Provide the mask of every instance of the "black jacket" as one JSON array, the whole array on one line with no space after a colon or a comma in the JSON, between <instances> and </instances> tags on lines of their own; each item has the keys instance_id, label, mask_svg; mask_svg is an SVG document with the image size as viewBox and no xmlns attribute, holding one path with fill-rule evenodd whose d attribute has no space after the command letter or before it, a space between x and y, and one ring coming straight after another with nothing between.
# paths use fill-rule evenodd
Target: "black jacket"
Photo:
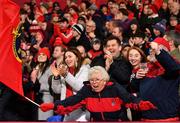
<instances>
[{"instance_id":1,"label":"black jacket","mask_svg":"<svg viewBox=\"0 0 180 123\"><path fill-rule=\"evenodd\" d=\"M121 56L117 57L119 58L114 59L113 63L112 63L108 72L110 76L110 80L112 81L116 81L118 83L122 85L126 88L128 83L129 83L130 79L130 75L131 75L132 68L129 62L128 62ZM100 66L105 67L105 62L104 55L101 55L93 59L92 64L91 62L91 67L96 66Z\"/></svg>"}]
</instances>

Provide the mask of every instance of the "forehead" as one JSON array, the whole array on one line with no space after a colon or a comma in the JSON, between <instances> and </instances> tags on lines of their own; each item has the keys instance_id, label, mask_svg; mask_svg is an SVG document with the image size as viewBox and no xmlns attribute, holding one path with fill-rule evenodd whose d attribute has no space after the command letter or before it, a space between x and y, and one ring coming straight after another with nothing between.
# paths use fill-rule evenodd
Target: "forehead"
<instances>
[{"instance_id":1,"label":"forehead","mask_svg":"<svg viewBox=\"0 0 180 123\"><path fill-rule=\"evenodd\" d=\"M107 41L107 45L117 44L118 46L118 44L116 39L112 39Z\"/></svg>"},{"instance_id":2,"label":"forehead","mask_svg":"<svg viewBox=\"0 0 180 123\"><path fill-rule=\"evenodd\" d=\"M131 49L129 52L129 54L139 54L140 56L140 53L135 49Z\"/></svg>"},{"instance_id":3,"label":"forehead","mask_svg":"<svg viewBox=\"0 0 180 123\"><path fill-rule=\"evenodd\" d=\"M73 52L69 51L68 50L65 54L65 56L76 56Z\"/></svg>"},{"instance_id":4,"label":"forehead","mask_svg":"<svg viewBox=\"0 0 180 123\"><path fill-rule=\"evenodd\" d=\"M90 78L102 78L101 72L97 70L95 71L92 73L91 72Z\"/></svg>"}]
</instances>

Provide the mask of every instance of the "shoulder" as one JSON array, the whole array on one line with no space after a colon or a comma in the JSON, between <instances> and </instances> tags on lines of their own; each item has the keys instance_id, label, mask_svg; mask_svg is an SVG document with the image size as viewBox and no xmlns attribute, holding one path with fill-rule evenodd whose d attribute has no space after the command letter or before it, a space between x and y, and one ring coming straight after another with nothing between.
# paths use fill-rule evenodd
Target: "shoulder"
<instances>
[{"instance_id":1,"label":"shoulder","mask_svg":"<svg viewBox=\"0 0 180 123\"><path fill-rule=\"evenodd\" d=\"M86 64L83 64L80 69L81 70L89 70L90 69L90 65Z\"/></svg>"}]
</instances>

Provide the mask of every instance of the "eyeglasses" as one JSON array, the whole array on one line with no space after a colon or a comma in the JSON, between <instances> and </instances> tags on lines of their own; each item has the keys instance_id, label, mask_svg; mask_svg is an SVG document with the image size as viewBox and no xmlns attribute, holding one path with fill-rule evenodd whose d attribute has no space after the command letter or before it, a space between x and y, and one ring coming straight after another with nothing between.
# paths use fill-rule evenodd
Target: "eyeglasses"
<instances>
[{"instance_id":1,"label":"eyeglasses","mask_svg":"<svg viewBox=\"0 0 180 123\"><path fill-rule=\"evenodd\" d=\"M99 82L103 80L104 79L90 79L90 81L89 79L90 83L95 82L99 83Z\"/></svg>"}]
</instances>

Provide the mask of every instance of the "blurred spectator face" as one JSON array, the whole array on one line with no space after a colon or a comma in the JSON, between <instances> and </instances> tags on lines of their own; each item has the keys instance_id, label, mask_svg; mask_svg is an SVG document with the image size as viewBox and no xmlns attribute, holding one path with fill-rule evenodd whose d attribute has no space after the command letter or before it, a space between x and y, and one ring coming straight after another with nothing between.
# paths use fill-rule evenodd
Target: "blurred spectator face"
<instances>
[{"instance_id":1,"label":"blurred spectator face","mask_svg":"<svg viewBox=\"0 0 180 123\"><path fill-rule=\"evenodd\" d=\"M43 39L43 37L41 33L39 32L37 32L35 36L36 41L39 42L37 41L42 41Z\"/></svg>"},{"instance_id":2,"label":"blurred spectator face","mask_svg":"<svg viewBox=\"0 0 180 123\"><path fill-rule=\"evenodd\" d=\"M86 24L83 20L78 20L78 22L76 23L83 25L85 28Z\"/></svg>"},{"instance_id":3,"label":"blurred spectator face","mask_svg":"<svg viewBox=\"0 0 180 123\"><path fill-rule=\"evenodd\" d=\"M156 35L154 36L158 36L162 33L160 31L154 28L153 31L153 33Z\"/></svg>"},{"instance_id":4,"label":"blurred spectator face","mask_svg":"<svg viewBox=\"0 0 180 123\"><path fill-rule=\"evenodd\" d=\"M113 31L114 26L113 25L113 21L110 21L108 25L108 28L107 28L111 34Z\"/></svg>"},{"instance_id":5,"label":"blurred spectator face","mask_svg":"<svg viewBox=\"0 0 180 123\"><path fill-rule=\"evenodd\" d=\"M118 12L120 11L116 12L117 14L116 13L114 19L117 20L123 20L123 16L122 12Z\"/></svg>"},{"instance_id":6,"label":"blurred spectator face","mask_svg":"<svg viewBox=\"0 0 180 123\"><path fill-rule=\"evenodd\" d=\"M26 50L26 58L27 62L34 60L33 59L33 57L31 53L30 55L30 50Z\"/></svg>"},{"instance_id":7,"label":"blurred spectator face","mask_svg":"<svg viewBox=\"0 0 180 123\"><path fill-rule=\"evenodd\" d=\"M170 13L177 14L179 12L180 6L178 2L174 2L169 6L170 12Z\"/></svg>"},{"instance_id":8,"label":"blurred spectator face","mask_svg":"<svg viewBox=\"0 0 180 123\"><path fill-rule=\"evenodd\" d=\"M74 37L76 37L80 35L75 29L72 29L73 38Z\"/></svg>"},{"instance_id":9,"label":"blurred spectator face","mask_svg":"<svg viewBox=\"0 0 180 123\"><path fill-rule=\"evenodd\" d=\"M86 24L86 31L87 33L94 32L96 28L96 26L94 22L92 21L88 21Z\"/></svg>"},{"instance_id":10,"label":"blurred spectator face","mask_svg":"<svg viewBox=\"0 0 180 123\"><path fill-rule=\"evenodd\" d=\"M105 15L106 14L108 13L108 9L105 5L102 9L102 11Z\"/></svg>"},{"instance_id":11,"label":"blurred spectator face","mask_svg":"<svg viewBox=\"0 0 180 123\"><path fill-rule=\"evenodd\" d=\"M63 57L64 52L62 50L61 46L56 46L54 49L53 53L53 57L56 58Z\"/></svg>"},{"instance_id":12,"label":"blurred spectator face","mask_svg":"<svg viewBox=\"0 0 180 123\"><path fill-rule=\"evenodd\" d=\"M30 10L30 6L29 5L25 3L23 6L23 9L28 12Z\"/></svg>"},{"instance_id":13,"label":"blurred spectator face","mask_svg":"<svg viewBox=\"0 0 180 123\"><path fill-rule=\"evenodd\" d=\"M68 27L68 23L65 21L63 22L59 22L60 28L61 29L66 29Z\"/></svg>"},{"instance_id":14,"label":"blurred spectator face","mask_svg":"<svg viewBox=\"0 0 180 123\"><path fill-rule=\"evenodd\" d=\"M136 31L137 29L137 25L135 24L131 24L130 27L132 31Z\"/></svg>"},{"instance_id":15,"label":"blurred spectator face","mask_svg":"<svg viewBox=\"0 0 180 123\"><path fill-rule=\"evenodd\" d=\"M120 53L121 49L121 46L116 42L118 41L114 39L112 40L108 40L107 45L106 43L105 49L110 52L113 57L114 58L118 57Z\"/></svg>"},{"instance_id":16,"label":"blurred spectator face","mask_svg":"<svg viewBox=\"0 0 180 123\"><path fill-rule=\"evenodd\" d=\"M133 41L135 45L141 45L143 42L143 38L141 37L134 37Z\"/></svg>"},{"instance_id":17,"label":"blurred spectator face","mask_svg":"<svg viewBox=\"0 0 180 123\"><path fill-rule=\"evenodd\" d=\"M86 56L85 48L82 46L77 46L77 50L78 49L80 53L82 58L85 58Z\"/></svg>"},{"instance_id":18,"label":"blurred spectator face","mask_svg":"<svg viewBox=\"0 0 180 123\"><path fill-rule=\"evenodd\" d=\"M167 10L168 6L169 5L165 2L163 2L162 7L163 10Z\"/></svg>"},{"instance_id":19,"label":"blurred spectator face","mask_svg":"<svg viewBox=\"0 0 180 123\"><path fill-rule=\"evenodd\" d=\"M178 25L178 20L176 19L170 19L170 25L174 27L177 25Z\"/></svg>"},{"instance_id":20,"label":"blurred spectator face","mask_svg":"<svg viewBox=\"0 0 180 123\"><path fill-rule=\"evenodd\" d=\"M43 53L40 53L37 58L37 61L41 63L48 61L47 60L47 55Z\"/></svg>"},{"instance_id":21,"label":"blurred spectator face","mask_svg":"<svg viewBox=\"0 0 180 123\"><path fill-rule=\"evenodd\" d=\"M131 46L127 46L123 48L122 50L122 54L127 60L127 54L130 47Z\"/></svg>"},{"instance_id":22,"label":"blurred spectator face","mask_svg":"<svg viewBox=\"0 0 180 123\"><path fill-rule=\"evenodd\" d=\"M86 4L83 2L81 2L79 8L81 11L86 11Z\"/></svg>"},{"instance_id":23,"label":"blurred spectator face","mask_svg":"<svg viewBox=\"0 0 180 123\"><path fill-rule=\"evenodd\" d=\"M116 36L117 37L121 37L122 35L122 31L118 28L120 27L115 27L114 29L113 27L112 35Z\"/></svg>"},{"instance_id":24,"label":"blurred spectator face","mask_svg":"<svg viewBox=\"0 0 180 123\"><path fill-rule=\"evenodd\" d=\"M21 14L20 17L21 21L25 21L26 17L27 19L27 14Z\"/></svg>"},{"instance_id":25,"label":"blurred spectator face","mask_svg":"<svg viewBox=\"0 0 180 123\"><path fill-rule=\"evenodd\" d=\"M121 4L120 2L119 8L122 8L127 9L126 4L122 2Z\"/></svg>"},{"instance_id":26,"label":"blurred spectator face","mask_svg":"<svg viewBox=\"0 0 180 123\"><path fill-rule=\"evenodd\" d=\"M146 16L148 13L148 5L144 5L143 10L143 12Z\"/></svg>"},{"instance_id":27,"label":"blurred spectator face","mask_svg":"<svg viewBox=\"0 0 180 123\"><path fill-rule=\"evenodd\" d=\"M110 11L112 14L116 14L119 10L119 8L118 4L114 3L113 4L110 9Z\"/></svg>"},{"instance_id":28,"label":"blurred spectator face","mask_svg":"<svg viewBox=\"0 0 180 123\"><path fill-rule=\"evenodd\" d=\"M153 14L153 10L148 7L147 15L148 13L148 15L152 15Z\"/></svg>"},{"instance_id":29,"label":"blurred spectator face","mask_svg":"<svg viewBox=\"0 0 180 123\"><path fill-rule=\"evenodd\" d=\"M109 9L110 8L111 8L113 4L114 3L110 1L110 2L107 3Z\"/></svg>"},{"instance_id":30,"label":"blurred spectator face","mask_svg":"<svg viewBox=\"0 0 180 123\"><path fill-rule=\"evenodd\" d=\"M169 10L174 1L172 0L168 0L168 4Z\"/></svg>"},{"instance_id":31,"label":"blurred spectator face","mask_svg":"<svg viewBox=\"0 0 180 123\"><path fill-rule=\"evenodd\" d=\"M100 50L101 44L99 43L94 43L92 46L95 51L96 51Z\"/></svg>"},{"instance_id":32,"label":"blurred spectator face","mask_svg":"<svg viewBox=\"0 0 180 123\"><path fill-rule=\"evenodd\" d=\"M70 8L69 11L70 14L72 15L77 12L72 8Z\"/></svg>"},{"instance_id":33,"label":"blurred spectator face","mask_svg":"<svg viewBox=\"0 0 180 123\"><path fill-rule=\"evenodd\" d=\"M65 13L64 16L70 23L72 20L71 21L72 17L70 13Z\"/></svg>"},{"instance_id":34,"label":"blurred spectator face","mask_svg":"<svg viewBox=\"0 0 180 123\"><path fill-rule=\"evenodd\" d=\"M93 9L89 10L88 9L88 14L92 16L93 14L94 16L95 10L91 10Z\"/></svg>"},{"instance_id":35,"label":"blurred spectator face","mask_svg":"<svg viewBox=\"0 0 180 123\"><path fill-rule=\"evenodd\" d=\"M129 62L130 62L133 67L133 68L137 68L141 62L142 57L141 57L140 53L136 50L135 49L131 49L129 52L128 57Z\"/></svg>"},{"instance_id":36,"label":"blurred spectator face","mask_svg":"<svg viewBox=\"0 0 180 123\"><path fill-rule=\"evenodd\" d=\"M74 67L77 63L78 59L74 53L69 51L68 50L65 54L65 63L66 63L68 67Z\"/></svg>"}]
</instances>

